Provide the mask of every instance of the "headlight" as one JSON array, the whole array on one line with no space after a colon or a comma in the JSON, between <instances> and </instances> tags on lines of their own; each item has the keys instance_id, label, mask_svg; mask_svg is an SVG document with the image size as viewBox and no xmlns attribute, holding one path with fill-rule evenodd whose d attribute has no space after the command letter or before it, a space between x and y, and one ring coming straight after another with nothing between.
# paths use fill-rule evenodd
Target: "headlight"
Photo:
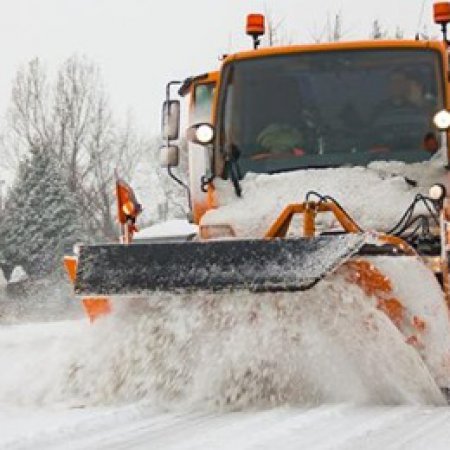
<instances>
[{"instance_id":1,"label":"headlight","mask_svg":"<svg viewBox=\"0 0 450 450\"><path fill-rule=\"evenodd\" d=\"M443 110L435 114L433 121L437 129L441 131L447 131L450 127L450 112L446 110Z\"/></svg>"},{"instance_id":2,"label":"headlight","mask_svg":"<svg viewBox=\"0 0 450 450\"><path fill-rule=\"evenodd\" d=\"M211 124L207 123L198 123L188 128L186 136L189 141L199 144L203 145L207 145L213 142L215 136L215 132L214 128Z\"/></svg>"},{"instance_id":3,"label":"headlight","mask_svg":"<svg viewBox=\"0 0 450 450\"><path fill-rule=\"evenodd\" d=\"M446 196L446 188L441 184L435 184L430 188L429 193L429 198L437 202L441 202Z\"/></svg>"},{"instance_id":4,"label":"headlight","mask_svg":"<svg viewBox=\"0 0 450 450\"><path fill-rule=\"evenodd\" d=\"M205 144L209 143L213 140L214 134L214 129L209 125L205 124L199 126L196 131L196 136L198 141Z\"/></svg>"}]
</instances>

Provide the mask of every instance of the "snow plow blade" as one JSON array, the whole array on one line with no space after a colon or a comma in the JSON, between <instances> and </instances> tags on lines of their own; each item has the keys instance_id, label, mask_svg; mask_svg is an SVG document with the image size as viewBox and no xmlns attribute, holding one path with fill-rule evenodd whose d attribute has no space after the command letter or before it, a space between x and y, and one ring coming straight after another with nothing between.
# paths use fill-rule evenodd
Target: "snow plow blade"
<instances>
[{"instance_id":1,"label":"snow plow blade","mask_svg":"<svg viewBox=\"0 0 450 450\"><path fill-rule=\"evenodd\" d=\"M299 291L309 289L362 248L365 242L365 234L343 234L335 236L325 236L312 239L240 240L197 242L142 244L124 245L119 244L84 246L80 247L75 284L75 292L79 295L132 295L155 291L196 291L200 290L213 291L242 289L257 292Z\"/></svg>"}]
</instances>

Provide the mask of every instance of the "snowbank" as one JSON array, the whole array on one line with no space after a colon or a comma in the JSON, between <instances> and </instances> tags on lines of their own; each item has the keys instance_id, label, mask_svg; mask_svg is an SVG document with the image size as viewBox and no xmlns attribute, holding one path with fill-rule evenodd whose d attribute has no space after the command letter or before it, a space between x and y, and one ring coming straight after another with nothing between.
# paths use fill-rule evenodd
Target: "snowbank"
<instances>
[{"instance_id":1,"label":"snowbank","mask_svg":"<svg viewBox=\"0 0 450 450\"><path fill-rule=\"evenodd\" d=\"M313 170L306 170L272 175L264 174L248 174L242 182L243 198L237 198L230 181L215 180L219 205L218 209L208 212L200 223L204 225L219 225L228 224L232 226L237 236L246 237L263 236L273 222L287 205L304 201L306 193L311 190L334 197L364 229L371 230L386 231L396 224L411 203L417 193L427 194L429 187L436 182L446 182L446 171L439 160L424 163L408 164L397 162L381 162L373 163L367 168L360 167ZM334 225L329 218L321 219L322 225L328 227ZM416 188L407 182L406 178L417 183ZM425 212L425 209L418 208L418 212Z\"/></svg>"}]
</instances>

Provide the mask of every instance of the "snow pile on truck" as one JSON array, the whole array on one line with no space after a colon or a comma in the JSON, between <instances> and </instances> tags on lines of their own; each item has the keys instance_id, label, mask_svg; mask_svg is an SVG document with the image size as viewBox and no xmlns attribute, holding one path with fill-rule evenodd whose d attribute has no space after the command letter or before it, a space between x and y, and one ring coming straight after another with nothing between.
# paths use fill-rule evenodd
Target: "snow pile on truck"
<instances>
[{"instance_id":1,"label":"snow pile on truck","mask_svg":"<svg viewBox=\"0 0 450 450\"><path fill-rule=\"evenodd\" d=\"M409 164L398 162L375 162L366 167L349 167L299 171L279 174L257 174L249 173L241 182L243 193L241 198L237 198L230 180L214 180L219 200L218 208L210 211L202 218L201 225L230 225L238 237L250 237L263 236L287 204L303 202L308 191L315 191L323 195L332 195L340 204L363 229L371 230L386 231L397 223L418 193L427 194L430 186L438 182L446 183L446 172L440 160L421 163ZM426 212L424 208L418 208L417 212ZM330 221L326 221L325 226L333 225Z\"/></svg>"}]
</instances>

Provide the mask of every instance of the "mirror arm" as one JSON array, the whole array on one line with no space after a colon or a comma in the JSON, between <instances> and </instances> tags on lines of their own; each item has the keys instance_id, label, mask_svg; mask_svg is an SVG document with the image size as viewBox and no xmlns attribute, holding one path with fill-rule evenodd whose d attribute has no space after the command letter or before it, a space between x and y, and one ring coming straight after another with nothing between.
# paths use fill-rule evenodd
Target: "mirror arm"
<instances>
[{"instance_id":1,"label":"mirror arm","mask_svg":"<svg viewBox=\"0 0 450 450\"><path fill-rule=\"evenodd\" d=\"M168 174L174 181L185 189L187 194L189 208L192 212L192 205L191 192L189 186L186 184L180 179L172 172L172 168L169 166L167 169Z\"/></svg>"},{"instance_id":2,"label":"mirror arm","mask_svg":"<svg viewBox=\"0 0 450 450\"><path fill-rule=\"evenodd\" d=\"M182 85L184 83L181 81L171 81L167 83L166 88L166 100L169 101L170 101L170 95L171 87L174 86Z\"/></svg>"}]
</instances>

